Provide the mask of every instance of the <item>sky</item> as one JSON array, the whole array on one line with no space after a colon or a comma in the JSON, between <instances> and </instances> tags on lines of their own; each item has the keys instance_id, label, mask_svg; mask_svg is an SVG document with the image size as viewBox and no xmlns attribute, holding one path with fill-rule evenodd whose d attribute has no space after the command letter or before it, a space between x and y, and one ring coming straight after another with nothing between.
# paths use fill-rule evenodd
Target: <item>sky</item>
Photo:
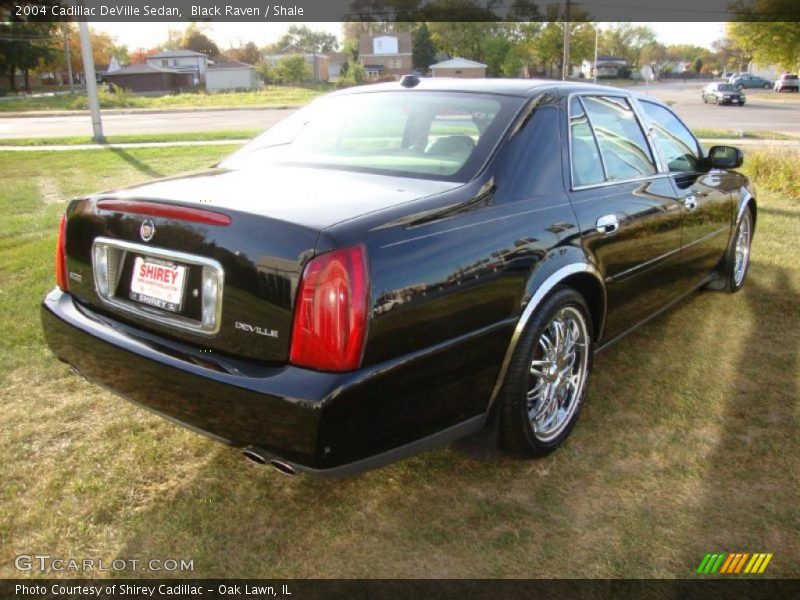
<instances>
[{"instance_id":1,"label":"sky","mask_svg":"<svg viewBox=\"0 0 800 600\"><path fill-rule=\"evenodd\" d=\"M275 41L292 23L210 23L207 32L222 50L237 46L242 42L254 41L259 47ZM186 23L92 23L91 28L107 32L117 38L117 43L124 44L131 50L141 47L152 47L166 40L169 27L184 30ZM725 23L693 23L689 22L671 23L648 23L655 31L660 42L666 44L692 44L710 48L713 41L723 36ZM341 32L341 24L329 22L306 23L311 29L328 31L339 36Z\"/></svg>"}]
</instances>

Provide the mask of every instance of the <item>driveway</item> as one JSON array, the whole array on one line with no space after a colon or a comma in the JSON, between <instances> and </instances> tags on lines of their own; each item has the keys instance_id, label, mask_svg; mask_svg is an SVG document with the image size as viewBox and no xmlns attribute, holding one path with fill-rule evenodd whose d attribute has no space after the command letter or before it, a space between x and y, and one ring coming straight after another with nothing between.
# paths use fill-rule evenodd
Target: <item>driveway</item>
<instances>
[{"instance_id":1,"label":"driveway","mask_svg":"<svg viewBox=\"0 0 800 600\"><path fill-rule=\"evenodd\" d=\"M752 90L746 91L748 103L743 107L704 105L700 98L700 90L708 82L694 83L677 82L647 86L640 84L629 89L649 94L671 103L675 111L693 128L736 130L773 131L800 136L800 97L796 94L777 94L772 91ZM106 113L103 117L105 135L260 129L264 129L292 113L294 109L238 109L234 110L175 111L157 113ZM91 123L88 115L50 116L33 116L27 117L0 117L0 138L76 136L91 136Z\"/></svg>"}]
</instances>

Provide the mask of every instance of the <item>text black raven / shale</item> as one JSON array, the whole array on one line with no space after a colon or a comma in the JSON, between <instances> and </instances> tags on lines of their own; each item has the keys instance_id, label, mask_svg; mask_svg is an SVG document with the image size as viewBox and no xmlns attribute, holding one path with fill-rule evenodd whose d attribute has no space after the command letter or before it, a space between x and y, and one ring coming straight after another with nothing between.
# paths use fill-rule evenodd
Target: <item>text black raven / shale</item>
<instances>
[{"instance_id":1,"label":"text black raven / shale","mask_svg":"<svg viewBox=\"0 0 800 600\"><path fill-rule=\"evenodd\" d=\"M218 17L261 18L268 19L271 17L300 17L304 15L304 9L296 5L287 5L278 4L274 5L264 5L263 7L253 6L245 7L228 5L218 6L199 6L195 5L191 6L191 17L199 17L203 18Z\"/></svg>"}]
</instances>

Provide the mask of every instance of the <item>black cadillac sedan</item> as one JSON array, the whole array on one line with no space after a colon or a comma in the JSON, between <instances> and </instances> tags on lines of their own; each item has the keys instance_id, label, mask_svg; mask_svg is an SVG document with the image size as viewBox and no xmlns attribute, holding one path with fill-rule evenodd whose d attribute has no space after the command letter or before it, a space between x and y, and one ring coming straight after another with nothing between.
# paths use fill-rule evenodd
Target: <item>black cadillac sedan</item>
<instances>
[{"instance_id":1,"label":"black cadillac sedan","mask_svg":"<svg viewBox=\"0 0 800 600\"><path fill-rule=\"evenodd\" d=\"M248 457L292 474L299 471L338 476L356 473L477 432L515 452L533 456L549 453L569 436L584 401L594 354L699 287L736 292L745 282L756 219L756 192L746 177L734 171L743 162L740 150L717 145L707 153L671 109L655 100L611 87L529 80L419 79L410 75L399 82L352 88L323 97L287 118L213 168L197 173L73 199L61 221L56 257L57 286L42 302L44 334L54 354L85 377L158 414L244 450Z\"/></svg>"}]
</instances>

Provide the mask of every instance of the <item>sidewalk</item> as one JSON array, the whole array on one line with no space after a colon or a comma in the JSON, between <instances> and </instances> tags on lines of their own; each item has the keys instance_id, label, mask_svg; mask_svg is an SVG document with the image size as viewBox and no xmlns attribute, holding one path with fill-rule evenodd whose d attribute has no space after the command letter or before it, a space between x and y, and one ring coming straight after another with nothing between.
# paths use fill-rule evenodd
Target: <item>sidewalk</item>
<instances>
[{"instance_id":1,"label":"sidewalk","mask_svg":"<svg viewBox=\"0 0 800 600\"><path fill-rule=\"evenodd\" d=\"M194 140L167 142L146 142L124 143L95 144L56 145L24 146L0 145L0 152L25 152L48 151L77 151L111 149L150 148L187 146L212 146L241 145L249 141L248 139L232 139L228 140Z\"/></svg>"},{"instance_id":2,"label":"sidewalk","mask_svg":"<svg viewBox=\"0 0 800 600\"><path fill-rule=\"evenodd\" d=\"M151 114L179 112L199 112L232 111L273 110L292 110L300 108L305 105L299 104L288 104L286 105L265 105L202 107L177 107L101 109L102 115ZM41 111L10 111L6 112L0 111L0 118L35 118L81 116L90 116L89 110L43 110Z\"/></svg>"}]
</instances>

